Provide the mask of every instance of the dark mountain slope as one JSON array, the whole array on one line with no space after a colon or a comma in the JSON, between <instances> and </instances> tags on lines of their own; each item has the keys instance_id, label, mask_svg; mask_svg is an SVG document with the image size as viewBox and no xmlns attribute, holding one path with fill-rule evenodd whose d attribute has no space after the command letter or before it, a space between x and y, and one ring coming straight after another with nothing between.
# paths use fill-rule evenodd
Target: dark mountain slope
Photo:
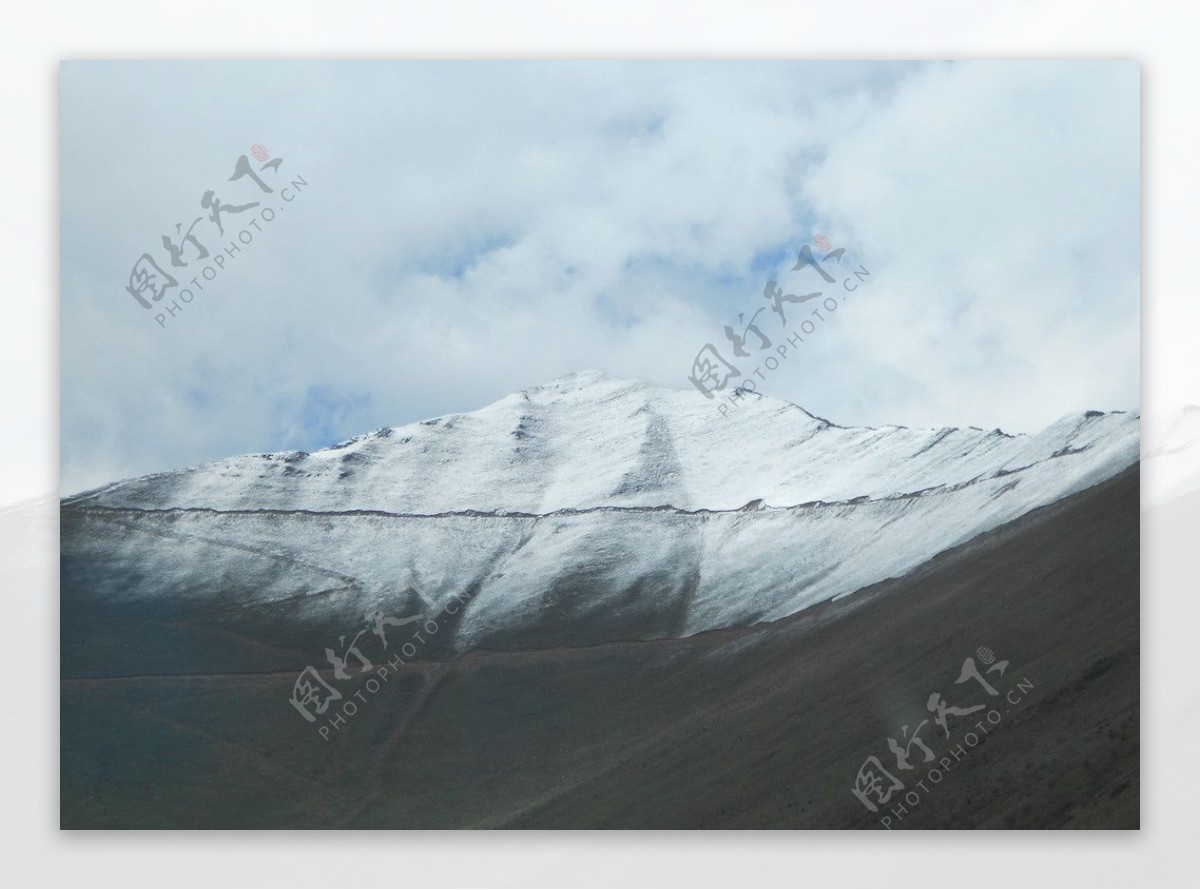
<instances>
[{"instance_id":1,"label":"dark mountain slope","mask_svg":"<svg viewBox=\"0 0 1200 890\"><path fill-rule=\"evenodd\" d=\"M912 790L917 799L893 828L1117 828L1138 826L1139 546L1137 466L1116 477L1030 514L940 555L909 574L774 623L673 639L515 652L477 651L398 667L326 740L287 703L297 672L320 657L317 639L274 638L268 618L220 629L186 614L138 616L83 586L73 586L64 545L61 817L63 827L344 827L872 828ZM872 754L907 784L879 813L872 814L850 793L860 766ZM918 748L911 749L915 770L897 771L886 739L928 719L920 734L939 762L961 749L935 784ZM963 662L983 646L1010 663L1003 674L984 674L999 694L993 699L973 681L957 686ZM948 739L925 706L934 691L951 707L990 706L968 717L947 716ZM963 734L992 710L1001 718L972 746Z\"/></svg>"}]
</instances>

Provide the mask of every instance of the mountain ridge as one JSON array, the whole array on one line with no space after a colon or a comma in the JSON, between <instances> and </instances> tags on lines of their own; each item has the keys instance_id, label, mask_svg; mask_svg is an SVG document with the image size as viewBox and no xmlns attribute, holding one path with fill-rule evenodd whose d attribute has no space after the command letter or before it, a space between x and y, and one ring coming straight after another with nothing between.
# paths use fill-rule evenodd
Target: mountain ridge
<instances>
[{"instance_id":1,"label":"mountain ridge","mask_svg":"<svg viewBox=\"0 0 1200 890\"><path fill-rule=\"evenodd\" d=\"M1066 456L1068 448L1090 449L1114 427L1136 428L1136 414L1086 411L1071 413L1037 434L1013 434L970 427L912 428L903 426L843 427L791 403L757 396L736 419L716 417L696 394L584 371L506 396L477 411L444 415L351 438L314 452L260 452L120 481L65 498L63 503L140 507L210 507L219 511L264 504L328 513L360 508L410 515L504 511L537 515L601 506L673 507L682 511L735 509L756 499L774 507L899 496L977 479L989 472L1013 472L1050 457ZM866 474L878 484L861 487L854 474L837 474L834 462L872 452L880 465ZM570 460L587 466L591 481L571 478ZM754 464L741 471L734 463L747 455L747 443L755 443ZM483 486L464 485L453 473L487 480ZM825 463L825 471L804 472L805 463ZM772 458L770 448L792 452L793 458ZM788 475L765 483L766 471Z\"/></svg>"},{"instance_id":2,"label":"mountain ridge","mask_svg":"<svg viewBox=\"0 0 1200 890\"><path fill-rule=\"evenodd\" d=\"M755 399L735 420L716 417L700 395L588 372L513 394L473 413L450 415L355 439L321 453L233 457L188 470L129 480L63 502L63 583L110 604L156 614L247 614L287 608L273 619L311 627L335 638L377 609L392 615L434 613L464 590L473 592L449 639L455 650L589 644L613 639L674 637L780 618L911 570L949 548L1113 476L1138 461L1139 417L1124 413L1076 412L1032 435L1013 436L974 429L841 428L787 403Z\"/></svg>"}]
</instances>

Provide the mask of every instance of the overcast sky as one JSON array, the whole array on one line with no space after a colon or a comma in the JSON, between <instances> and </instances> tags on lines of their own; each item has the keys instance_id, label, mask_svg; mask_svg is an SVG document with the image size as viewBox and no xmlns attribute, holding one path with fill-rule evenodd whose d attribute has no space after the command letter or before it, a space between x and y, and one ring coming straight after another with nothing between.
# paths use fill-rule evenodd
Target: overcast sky
<instances>
[{"instance_id":1,"label":"overcast sky","mask_svg":"<svg viewBox=\"0 0 1200 890\"><path fill-rule=\"evenodd\" d=\"M587 367L684 388L698 350L709 342L733 359L723 328L758 311L763 332L782 343L784 331L761 294L768 277L798 295L821 287L814 271L792 272L798 250L820 233L871 272L870 282L759 387L842 424L968 425L1032 432L1071 410L1139 407L1139 70L1131 61L935 63L66 63L61 74L62 489L66 494L116 479L246 452L313 449L380 427L482 406L512 391ZM179 283L147 311L125 289L143 252ZM192 228L208 259L187 242L175 268L161 238ZM209 189L228 208L258 202L255 208L222 213L223 236L200 203ZM188 286L193 299L162 328L154 319ZM219 255L227 259L201 290L187 284ZM246 176L229 181L244 154L270 194ZM281 164L266 168L250 154L257 143ZM228 255L242 230L254 239Z\"/></svg>"}]
</instances>

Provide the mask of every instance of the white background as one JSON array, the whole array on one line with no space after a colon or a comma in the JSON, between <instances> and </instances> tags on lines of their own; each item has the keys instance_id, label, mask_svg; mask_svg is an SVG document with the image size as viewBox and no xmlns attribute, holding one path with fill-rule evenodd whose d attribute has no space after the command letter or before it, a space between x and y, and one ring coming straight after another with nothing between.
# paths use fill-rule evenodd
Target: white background
<instances>
[{"instance_id":1,"label":"white background","mask_svg":"<svg viewBox=\"0 0 1200 890\"><path fill-rule=\"evenodd\" d=\"M1143 403L1147 409L1200 401L1200 381L1193 355L1200 311L1192 295L1196 229L1198 141L1196 87L1200 79L1200 5L1192 3L964 2L665 2L345 3L282 2L158 3L8 5L0 45L4 187L0 224L5 300L0 330L4 428L0 440L0 506L43 497L40 508L0 509L0 569L7 690L0 716L0 879L25 886L402 886L421 885L586 886L835 885L932 886L1192 884L1200 880L1195 851L1200 698L1192 637L1200 622L1190 553L1167 546L1166 514L1149 515L1143 547L1143 828L1141 832L943 834L683 833L144 833L58 832L58 633L56 495L58 485L57 64L60 59L166 58L1134 58L1143 64Z\"/></svg>"}]
</instances>

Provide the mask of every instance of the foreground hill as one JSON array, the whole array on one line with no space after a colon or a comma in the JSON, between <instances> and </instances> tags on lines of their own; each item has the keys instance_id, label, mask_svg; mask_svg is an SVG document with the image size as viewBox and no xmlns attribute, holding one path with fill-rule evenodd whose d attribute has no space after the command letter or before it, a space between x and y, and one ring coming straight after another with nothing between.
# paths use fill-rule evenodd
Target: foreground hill
<instances>
[{"instance_id":1,"label":"foreground hill","mask_svg":"<svg viewBox=\"0 0 1200 890\"><path fill-rule=\"evenodd\" d=\"M338 827L879 828L890 808L871 814L849 790L866 758L876 756L905 779L918 800L893 828L1126 828L1138 826L1139 554L1138 475L1133 469L952 549L907 575L774 623L667 640L510 652L480 651L405 665L327 742L296 718L285 697L312 652L281 626L260 634L219 633L205 621L139 619L63 581L62 788L63 827ZM950 720L950 737L924 730L937 764L950 756L951 766L924 792L891 764L886 739L930 716L924 702L936 690L951 707L971 707L982 693L955 684L961 664L983 646L1009 665L1002 675L988 673L1002 696L988 700L1001 720L971 743L969 721Z\"/></svg>"}]
</instances>

